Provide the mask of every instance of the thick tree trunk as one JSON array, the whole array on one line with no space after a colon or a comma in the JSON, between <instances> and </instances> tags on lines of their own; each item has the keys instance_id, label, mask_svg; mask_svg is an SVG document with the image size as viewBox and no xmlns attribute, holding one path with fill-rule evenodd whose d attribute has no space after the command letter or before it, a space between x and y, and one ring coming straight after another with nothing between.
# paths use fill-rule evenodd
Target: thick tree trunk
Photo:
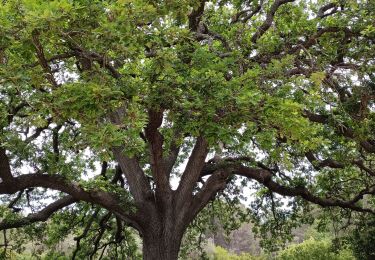
<instances>
[{"instance_id":1,"label":"thick tree trunk","mask_svg":"<svg viewBox=\"0 0 375 260\"><path fill-rule=\"evenodd\" d=\"M177 260L181 243L182 236L175 233L166 232L162 232L157 234L150 233L143 237L143 260Z\"/></svg>"}]
</instances>

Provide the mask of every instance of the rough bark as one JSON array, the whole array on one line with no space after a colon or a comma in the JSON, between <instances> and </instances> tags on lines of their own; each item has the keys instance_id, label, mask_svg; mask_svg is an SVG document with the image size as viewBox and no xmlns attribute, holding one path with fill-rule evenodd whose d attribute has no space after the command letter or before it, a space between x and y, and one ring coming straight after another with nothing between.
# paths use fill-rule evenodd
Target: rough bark
<instances>
[{"instance_id":1,"label":"rough bark","mask_svg":"<svg viewBox=\"0 0 375 260\"><path fill-rule=\"evenodd\" d=\"M143 260L161 260L159 259L167 260L174 260L178 259L178 256L182 238L181 232L176 232L176 230L164 228L161 226L155 228L147 234L144 235L143 240Z\"/></svg>"},{"instance_id":2,"label":"rough bark","mask_svg":"<svg viewBox=\"0 0 375 260\"><path fill-rule=\"evenodd\" d=\"M189 223L188 221L181 222L179 216L182 212L176 207L175 198L176 193L173 193L161 202L155 203L153 208L145 210L142 215L142 230L141 234L143 242L143 259L148 260L164 259L169 260L176 260L178 257L180 247L183 235Z\"/></svg>"}]
</instances>

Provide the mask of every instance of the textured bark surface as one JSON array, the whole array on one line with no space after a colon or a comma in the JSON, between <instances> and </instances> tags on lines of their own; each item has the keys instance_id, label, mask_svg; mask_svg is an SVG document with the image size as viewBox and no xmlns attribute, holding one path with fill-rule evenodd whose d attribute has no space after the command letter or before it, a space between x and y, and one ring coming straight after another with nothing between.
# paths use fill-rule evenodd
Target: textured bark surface
<instances>
[{"instance_id":1,"label":"textured bark surface","mask_svg":"<svg viewBox=\"0 0 375 260\"><path fill-rule=\"evenodd\" d=\"M157 234L153 234L153 232L151 232L143 238L143 259L148 260L158 260L162 259L169 260L174 260L178 259L178 255L182 237L177 234L173 234L173 231L161 230L161 232Z\"/></svg>"},{"instance_id":2,"label":"textured bark surface","mask_svg":"<svg viewBox=\"0 0 375 260\"><path fill-rule=\"evenodd\" d=\"M183 235L188 224L189 223L180 223L178 217L179 213L177 212L172 199L170 196L169 205L164 204L164 206L155 211L148 211L150 214L145 218L145 222L142 234L143 246L143 259L162 259L173 260L177 259Z\"/></svg>"}]
</instances>

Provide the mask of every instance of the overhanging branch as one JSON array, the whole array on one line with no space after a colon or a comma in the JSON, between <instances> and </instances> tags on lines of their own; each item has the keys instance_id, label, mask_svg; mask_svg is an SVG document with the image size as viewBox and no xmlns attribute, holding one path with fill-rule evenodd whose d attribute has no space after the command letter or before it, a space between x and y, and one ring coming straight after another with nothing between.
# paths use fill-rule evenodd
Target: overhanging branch
<instances>
[{"instance_id":1,"label":"overhanging branch","mask_svg":"<svg viewBox=\"0 0 375 260\"><path fill-rule=\"evenodd\" d=\"M373 186L367 189L361 191L351 199L347 200L334 199L328 198L322 198L317 196L310 192L307 188L303 187L290 187L282 185L272 180L273 174L267 170L261 169L251 168L243 166L238 166L233 173L256 181L262 184L270 190L284 196L294 197L298 196L312 203L319 205L323 207L339 207L349 209L360 212L365 212L375 214L375 209L365 208L356 205L356 203L362 199L365 194L375 194L375 187Z\"/></svg>"},{"instance_id":2,"label":"overhanging branch","mask_svg":"<svg viewBox=\"0 0 375 260\"><path fill-rule=\"evenodd\" d=\"M19 228L33 223L36 222L46 221L52 214L59 210L76 202L77 200L72 197L73 196L68 195L50 204L40 211L36 213L32 213L27 216L20 219L13 220L4 220L4 221L0 223L0 230L2 230L14 228Z\"/></svg>"}]
</instances>

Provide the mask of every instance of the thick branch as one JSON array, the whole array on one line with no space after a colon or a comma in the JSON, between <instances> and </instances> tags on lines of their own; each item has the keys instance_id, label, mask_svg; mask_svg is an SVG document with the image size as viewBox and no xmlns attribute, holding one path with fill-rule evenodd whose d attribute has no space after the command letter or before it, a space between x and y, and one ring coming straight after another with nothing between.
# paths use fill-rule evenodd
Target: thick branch
<instances>
[{"instance_id":1,"label":"thick branch","mask_svg":"<svg viewBox=\"0 0 375 260\"><path fill-rule=\"evenodd\" d=\"M125 149L122 147L113 148L113 153L115 157L121 168L121 169L125 176L129 185L130 191L133 195L135 200L138 205L144 205L145 201L152 197L153 195L150 185L145 175L136 158L130 158L125 155L123 151Z\"/></svg>"},{"instance_id":2,"label":"thick branch","mask_svg":"<svg viewBox=\"0 0 375 260\"><path fill-rule=\"evenodd\" d=\"M147 178L139 164L138 160L135 157L131 158L125 155L123 146L118 147L113 147L112 151L114 156L126 178L129 185L130 191L134 197L135 201L138 205L142 207L146 200L153 197L153 193L151 189L150 184L147 179ZM115 113L113 113L109 116L112 123L117 125L121 125L123 121L123 115L124 113L123 108L119 108Z\"/></svg>"},{"instance_id":3,"label":"thick branch","mask_svg":"<svg viewBox=\"0 0 375 260\"><path fill-rule=\"evenodd\" d=\"M156 192L160 191L161 193L167 192L171 190L169 184L169 173L165 171L163 153L163 137L161 133L160 133L158 129L161 125L163 120L163 110L157 111L153 110L149 110L149 121L145 130L146 137L149 144L151 161L151 168L155 183L156 183Z\"/></svg>"},{"instance_id":4,"label":"thick branch","mask_svg":"<svg viewBox=\"0 0 375 260\"><path fill-rule=\"evenodd\" d=\"M201 18L204 12L204 8L205 6L206 0L201 0L199 6L190 13L188 17L189 19L189 27L191 31L197 31Z\"/></svg>"},{"instance_id":5,"label":"thick branch","mask_svg":"<svg viewBox=\"0 0 375 260\"><path fill-rule=\"evenodd\" d=\"M186 215L191 218L190 221L205 207L210 200L214 199L215 195L220 191L224 189L227 183L227 180L231 170L219 170L210 176L204 184L202 188L194 197L190 208L188 209L190 213Z\"/></svg>"},{"instance_id":6,"label":"thick branch","mask_svg":"<svg viewBox=\"0 0 375 260\"><path fill-rule=\"evenodd\" d=\"M208 144L206 140L201 136L197 138L193 151L190 156L184 172L181 179L179 186L177 190L177 193L181 202L190 197L195 186L200 176L208 151Z\"/></svg>"},{"instance_id":7,"label":"thick branch","mask_svg":"<svg viewBox=\"0 0 375 260\"><path fill-rule=\"evenodd\" d=\"M3 183L11 180L13 179L12 173L11 175L11 170L8 156L6 154L6 150L0 146L0 177Z\"/></svg>"}]
</instances>

